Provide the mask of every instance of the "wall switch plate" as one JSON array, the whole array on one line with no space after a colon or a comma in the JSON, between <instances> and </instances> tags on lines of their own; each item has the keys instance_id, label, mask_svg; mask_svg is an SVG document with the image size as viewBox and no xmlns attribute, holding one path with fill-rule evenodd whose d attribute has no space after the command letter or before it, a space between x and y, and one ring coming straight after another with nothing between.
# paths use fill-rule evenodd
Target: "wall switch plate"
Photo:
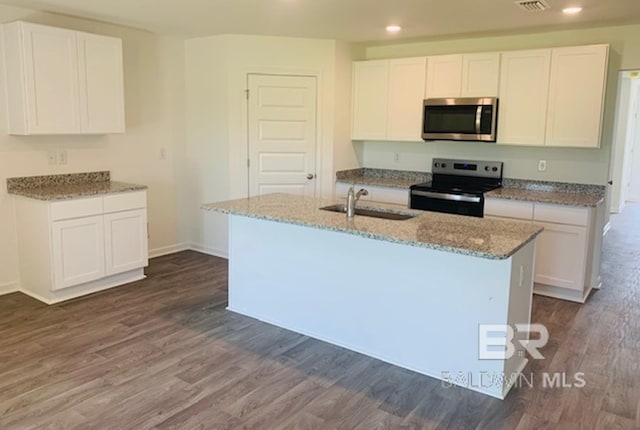
<instances>
[{"instance_id":1,"label":"wall switch plate","mask_svg":"<svg viewBox=\"0 0 640 430\"><path fill-rule=\"evenodd\" d=\"M57 160L58 164L62 165L66 165L67 163L67 151L65 150L59 150L57 154Z\"/></svg>"},{"instance_id":2,"label":"wall switch plate","mask_svg":"<svg viewBox=\"0 0 640 430\"><path fill-rule=\"evenodd\" d=\"M159 156L160 160L166 160L167 158L167 151L165 147L161 147L160 150Z\"/></svg>"},{"instance_id":3,"label":"wall switch plate","mask_svg":"<svg viewBox=\"0 0 640 430\"><path fill-rule=\"evenodd\" d=\"M400 161L400 154L398 152L394 152L394 162L399 163Z\"/></svg>"},{"instance_id":4,"label":"wall switch plate","mask_svg":"<svg viewBox=\"0 0 640 430\"><path fill-rule=\"evenodd\" d=\"M547 161L545 160L539 160L538 165L538 171L541 172L545 172L547 168Z\"/></svg>"},{"instance_id":5,"label":"wall switch plate","mask_svg":"<svg viewBox=\"0 0 640 430\"><path fill-rule=\"evenodd\" d=\"M47 156L49 166L50 165L56 165L57 163L57 155L56 151L48 151Z\"/></svg>"}]
</instances>

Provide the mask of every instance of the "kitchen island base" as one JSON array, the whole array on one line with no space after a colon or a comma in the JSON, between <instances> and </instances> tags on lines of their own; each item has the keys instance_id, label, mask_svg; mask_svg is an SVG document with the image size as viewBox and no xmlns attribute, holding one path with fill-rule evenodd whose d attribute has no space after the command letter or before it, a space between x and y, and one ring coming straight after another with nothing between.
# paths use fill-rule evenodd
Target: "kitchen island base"
<instances>
[{"instance_id":1,"label":"kitchen island base","mask_svg":"<svg viewBox=\"0 0 640 430\"><path fill-rule=\"evenodd\" d=\"M479 358L479 329L481 324L511 325L530 323L535 241L530 241L506 259L492 259L413 246L327 230L231 214L229 256L229 310L346 348L443 381L443 388L457 385L503 399L527 362L520 344L510 358L483 360Z\"/></svg>"}]
</instances>

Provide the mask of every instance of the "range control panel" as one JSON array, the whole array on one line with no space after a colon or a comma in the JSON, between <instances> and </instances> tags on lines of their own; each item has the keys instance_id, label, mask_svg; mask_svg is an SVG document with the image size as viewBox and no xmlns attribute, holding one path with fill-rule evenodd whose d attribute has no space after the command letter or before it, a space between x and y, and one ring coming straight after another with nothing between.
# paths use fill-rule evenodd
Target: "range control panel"
<instances>
[{"instance_id":1,"label":"range control panel","mask_svg":"<svg viewBox=\"0 0 640 430\"><path fill-rule=\"evenodd\" d=\"M434 158L432 162L432 174L442 174L491 178L502 178L503 162L491 161L463 160L454 159Z\"/></svg>"}]
</instances>

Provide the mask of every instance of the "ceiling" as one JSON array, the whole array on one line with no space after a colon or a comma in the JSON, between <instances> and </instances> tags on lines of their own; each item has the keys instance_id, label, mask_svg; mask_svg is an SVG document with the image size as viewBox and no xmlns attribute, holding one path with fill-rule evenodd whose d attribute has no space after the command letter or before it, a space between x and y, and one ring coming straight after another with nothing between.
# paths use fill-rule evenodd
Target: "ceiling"
<instances>
[{"instance_id":1,"label":"ceiling","mask_svg":"<svg viewBox=\"0 0 640 430\"><path fill-rule=\"evenodd\" d=\"M72 15L139 28L158 33L184 37L191 37L224 34L249 34L338 39L353 42L367 42L426 37L436 37L480 33L518 32L542 28L640 22L640 0L545 0L552 7L544 12L525 12L515 5L513 0L0 0L0 3L26 8ZM575 16L566 16L560 11L563 7L581 5L584 12ZM399 24L404 28L399 35L388 35L384 28L390 24Z\"/></svg>"}]
</instances>

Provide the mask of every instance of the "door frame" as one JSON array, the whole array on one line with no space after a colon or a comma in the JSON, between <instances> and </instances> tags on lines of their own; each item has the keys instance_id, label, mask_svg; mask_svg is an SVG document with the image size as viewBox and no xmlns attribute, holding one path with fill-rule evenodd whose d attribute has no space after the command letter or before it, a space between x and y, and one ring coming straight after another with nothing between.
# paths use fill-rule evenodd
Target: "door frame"
<instances>
[{"instance_id":1,"label":"door frame","mask_svg":"<svg viewBox=\"0 0 640 430\"><path fill-rule=\"evenodd\" d=\"M244 70L242 74L243 78L243 91L242 98L243 102L242 117L242 140L244 144L240 145L240 160L235 170L232 166L231 172L244 172L234 179L232 174L231 183L233 188L234 181L239 184L237 191L240 197L248 198L250 189L249 174L249 168L247 164L249 157L249 106L248 99L246 95L250 75L290 76L295 77L314 77L316 80L316 133L315 156L315 170L316 178L315 197L321 196L325 190L323 182L325 178L324 170L327 164L324 155L325 147L323 139L323 113L321 107L323 106L322 87L323 89L322 76L322 72L315 70L274 68L268 67L253 67Z\"/></svg>"}]
</instances>

